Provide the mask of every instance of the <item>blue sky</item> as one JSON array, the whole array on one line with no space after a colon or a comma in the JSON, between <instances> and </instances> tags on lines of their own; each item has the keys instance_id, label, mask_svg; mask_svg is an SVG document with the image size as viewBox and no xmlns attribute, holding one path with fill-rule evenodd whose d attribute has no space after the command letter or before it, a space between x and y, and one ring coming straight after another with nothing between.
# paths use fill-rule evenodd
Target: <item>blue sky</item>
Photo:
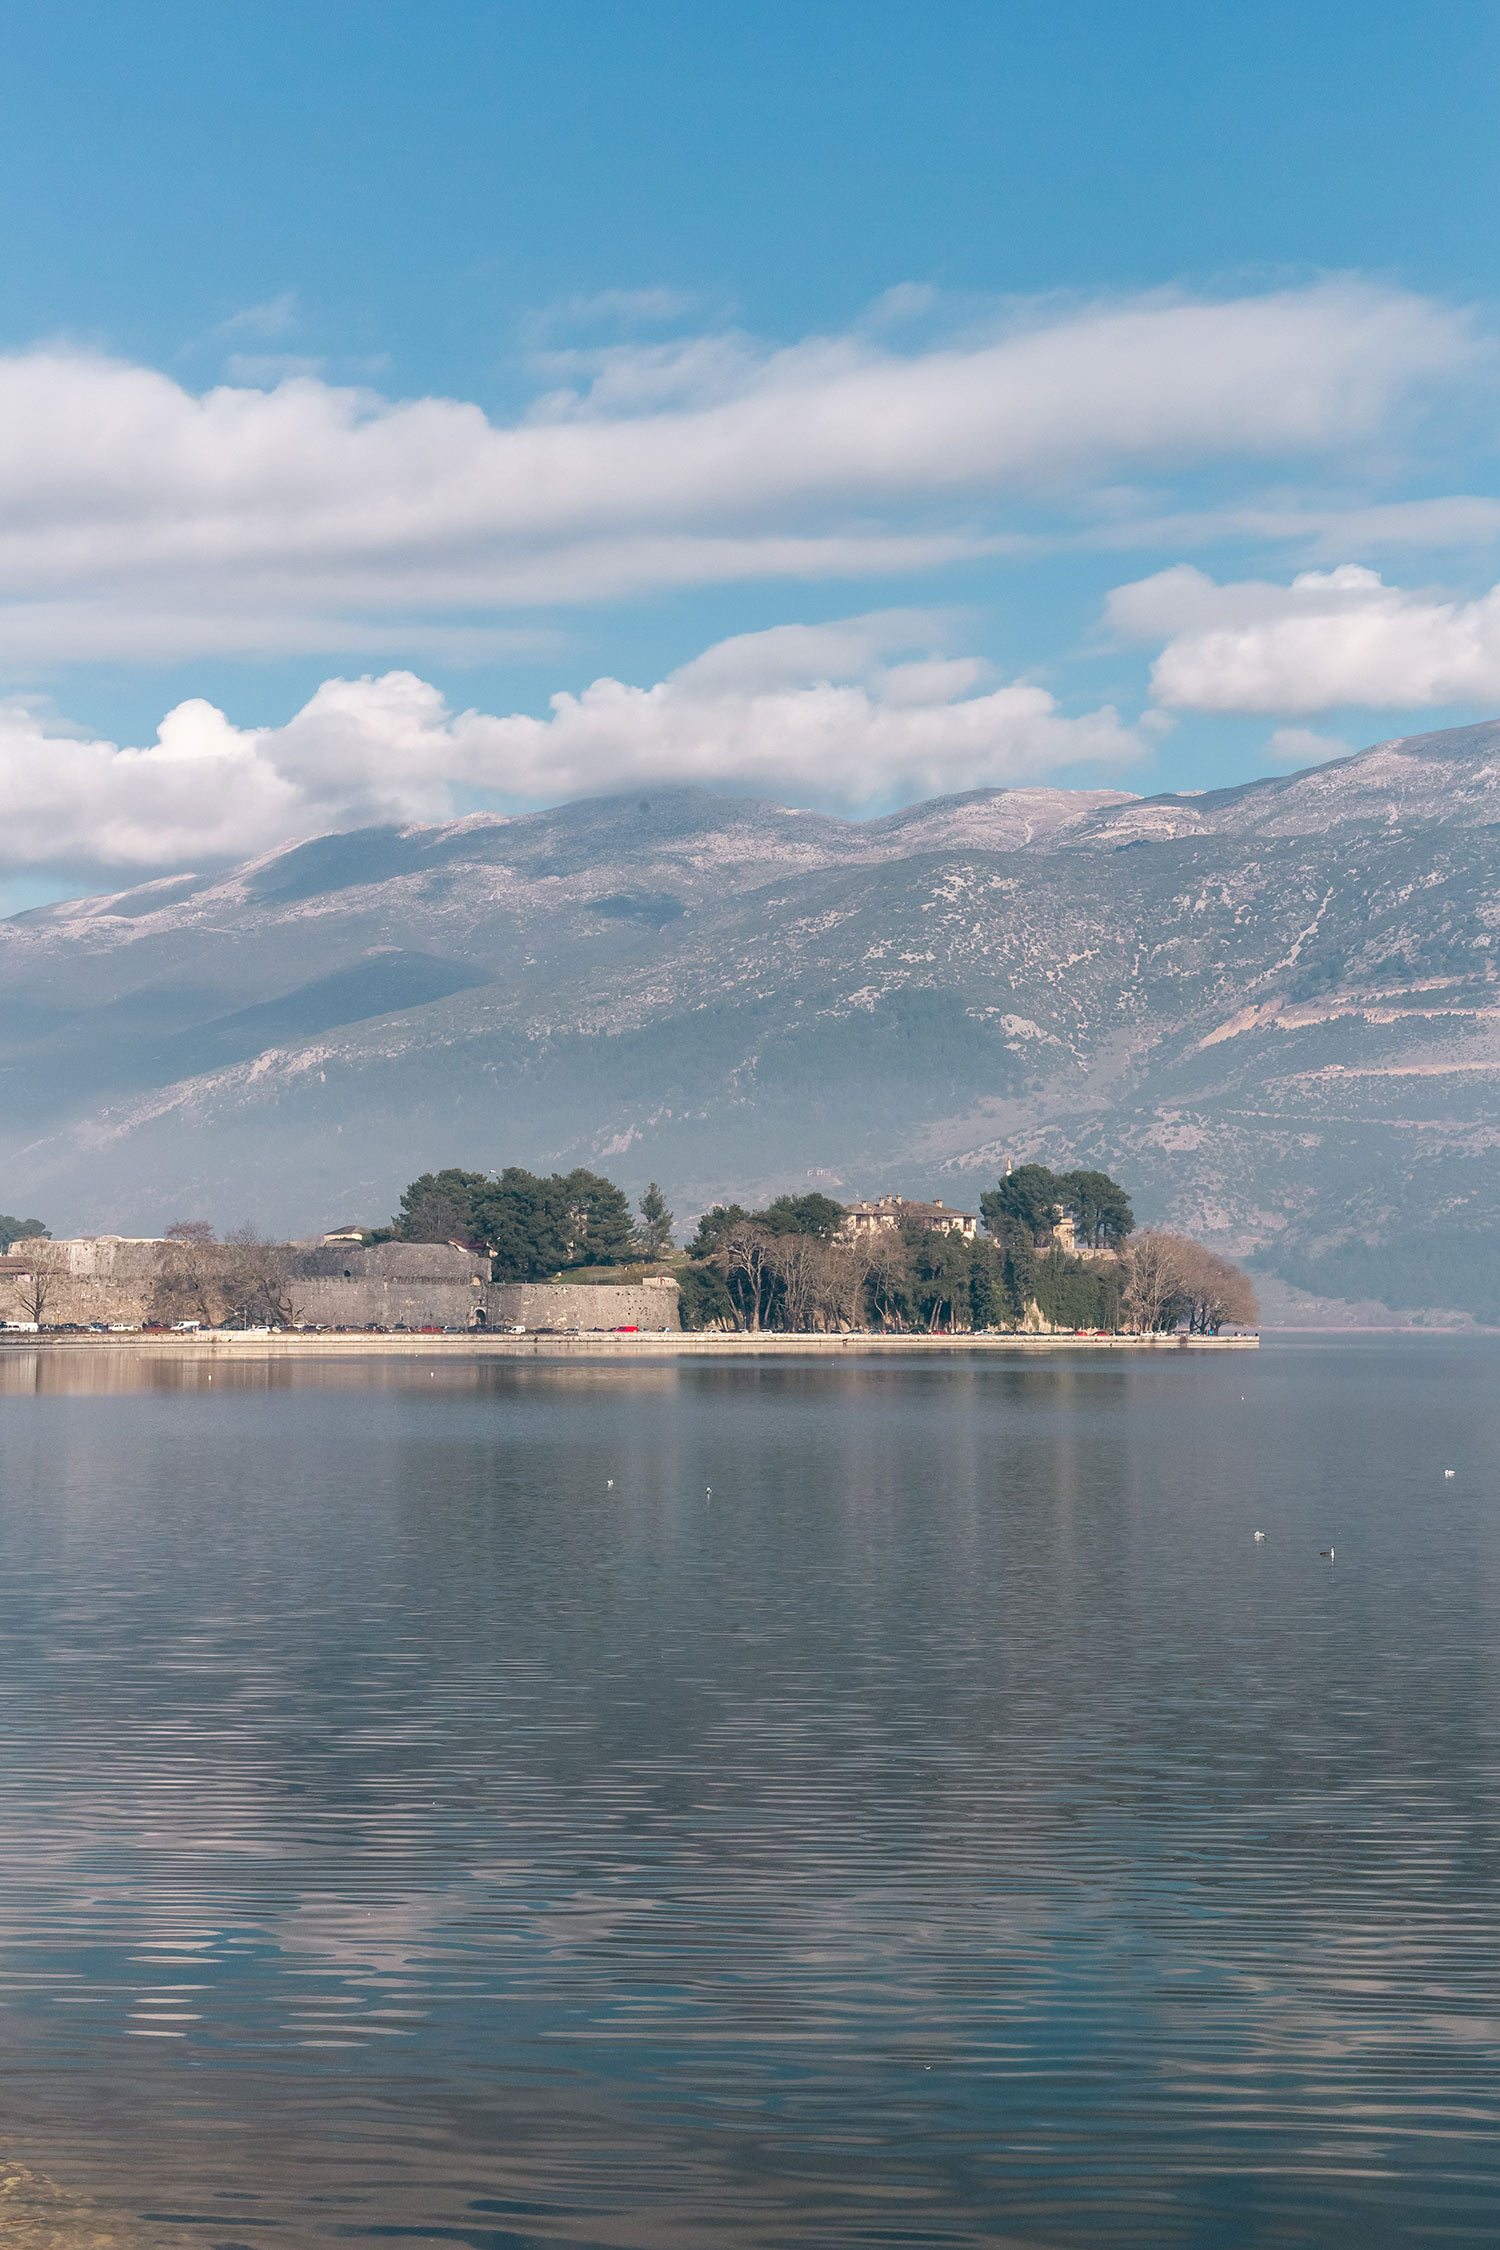
<instances>
[{"instance_id":1,"label":"blue sky","mask_svg":"<svg viewBox=\"0 0 1500 2250\"><path fill-rule=\"evenodd\" d=\"M1385 737L1500 713L1495 404L1498 11L1488 5L1301 7L855 5L380 4L59 5L0 31L0 695L0 871L11 903L247 853L322 827L540 802L647 779L691 779L855 811L971 785L1213 787Z\"/></svg>"}]
</instances>

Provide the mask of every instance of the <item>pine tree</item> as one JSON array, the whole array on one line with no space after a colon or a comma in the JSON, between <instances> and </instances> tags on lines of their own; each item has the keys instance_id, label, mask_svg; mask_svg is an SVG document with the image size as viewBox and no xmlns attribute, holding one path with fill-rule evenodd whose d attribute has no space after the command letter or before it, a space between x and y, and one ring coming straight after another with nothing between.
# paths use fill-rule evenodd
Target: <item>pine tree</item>
<instances>
[{"instance_id":1,"label":"pine tree","mask_svg":"<svg viewBox=\"0 0 1500 2250\"><path fill-rule=\"evenodd\" d=\"M674 1217L657 1183L652 1181L640 1199L639 1207L642 1223L638 1233L646 1257L657 1259L666 1255L673 1246Z\"/></svg>"}]
</instances>

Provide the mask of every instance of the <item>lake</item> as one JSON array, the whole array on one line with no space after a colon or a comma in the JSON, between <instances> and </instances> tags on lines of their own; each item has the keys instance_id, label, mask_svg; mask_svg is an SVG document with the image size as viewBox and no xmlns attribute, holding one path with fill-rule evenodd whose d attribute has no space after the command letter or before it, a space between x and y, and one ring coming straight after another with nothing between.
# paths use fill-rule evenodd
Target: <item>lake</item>
<instances>
[{"instance_id":1,"label":"lake","mask_svg":"<svg viewBox=\"0 0 1500 2250\"><path fill-rule=\"evenodd\" d=\"M1500 2205L1500 1339L1417 1337L1269 1340L1258 1355L653 1364L215 1362L180 1351L0 1351L0 2158L53 2185L61 2244L85 2195L119 2244L302 2245L390 2240L508 2250L563 2244L704 2250L835 2245L1166 2246L1493 2244Z\"/></svg>"}]
</instances>

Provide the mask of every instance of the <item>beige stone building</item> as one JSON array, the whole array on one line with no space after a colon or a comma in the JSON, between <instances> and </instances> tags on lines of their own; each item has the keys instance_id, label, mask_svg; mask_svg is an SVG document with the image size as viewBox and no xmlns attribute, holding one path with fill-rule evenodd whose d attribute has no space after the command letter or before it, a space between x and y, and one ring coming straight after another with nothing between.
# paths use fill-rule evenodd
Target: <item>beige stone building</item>
<instances>
[{"instance_id":1,"label":"beige stone building","mask_svg":"<svg viewBox=\"0 0 1500 2250\"><path fill-rule=\"evenodd\" d=\"M1076 1227L1073 1215L1057 1204L1051 1232L1053 1246L1066 1255L1089 1261L1117 1262L1119 1253L1113 1248L1079 1243L1076 1238Z\"/></svg>"},{"instance_id":2,"label":"beige stone building","mask_svg":"<svg viewBox=\"0 0 1500 2250\"><path fill-rule=\"evenodd\" d=\"M961 1235L965 1240L972 1240L977 1234L979 1221L975 1215L949 1208L940 1200L929 1202L908 1199L900 1195L886 1195L873 1200L856 1201L846 1206L840 1231L855 1238L909 1225L936 1232Z\"/></svg>"}]
</instances>

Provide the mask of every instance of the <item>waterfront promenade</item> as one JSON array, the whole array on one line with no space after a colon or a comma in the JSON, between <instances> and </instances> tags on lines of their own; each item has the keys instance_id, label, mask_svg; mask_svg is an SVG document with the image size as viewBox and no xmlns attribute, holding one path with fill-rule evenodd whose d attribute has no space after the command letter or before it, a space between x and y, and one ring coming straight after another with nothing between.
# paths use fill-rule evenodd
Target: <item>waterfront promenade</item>
<instances>
[{"instance_id":1,"label":"waterfront promenade","mask_svg":"<svg viewBox=\"0 0 1500 2250\"><path fill-rule=\"evenodd\" d=\"M0 1333L0 1350L162 1352L175 1356L348 1358L422 1355L461 1358L615 1359L874 1356L893 1357L961 1353L1031 1357L1062 1352L1217 1352L1258 1349L1259 1335L1193 1336L1178 1334L1003 1333L946 1335L853 1333L845 1334L679 1332L544 1334L504 1334L491 1331L321 1334L302 1332L211 1331L180 1335L156 1330L120 1333Z\"/></svg>"}]
</instances>

